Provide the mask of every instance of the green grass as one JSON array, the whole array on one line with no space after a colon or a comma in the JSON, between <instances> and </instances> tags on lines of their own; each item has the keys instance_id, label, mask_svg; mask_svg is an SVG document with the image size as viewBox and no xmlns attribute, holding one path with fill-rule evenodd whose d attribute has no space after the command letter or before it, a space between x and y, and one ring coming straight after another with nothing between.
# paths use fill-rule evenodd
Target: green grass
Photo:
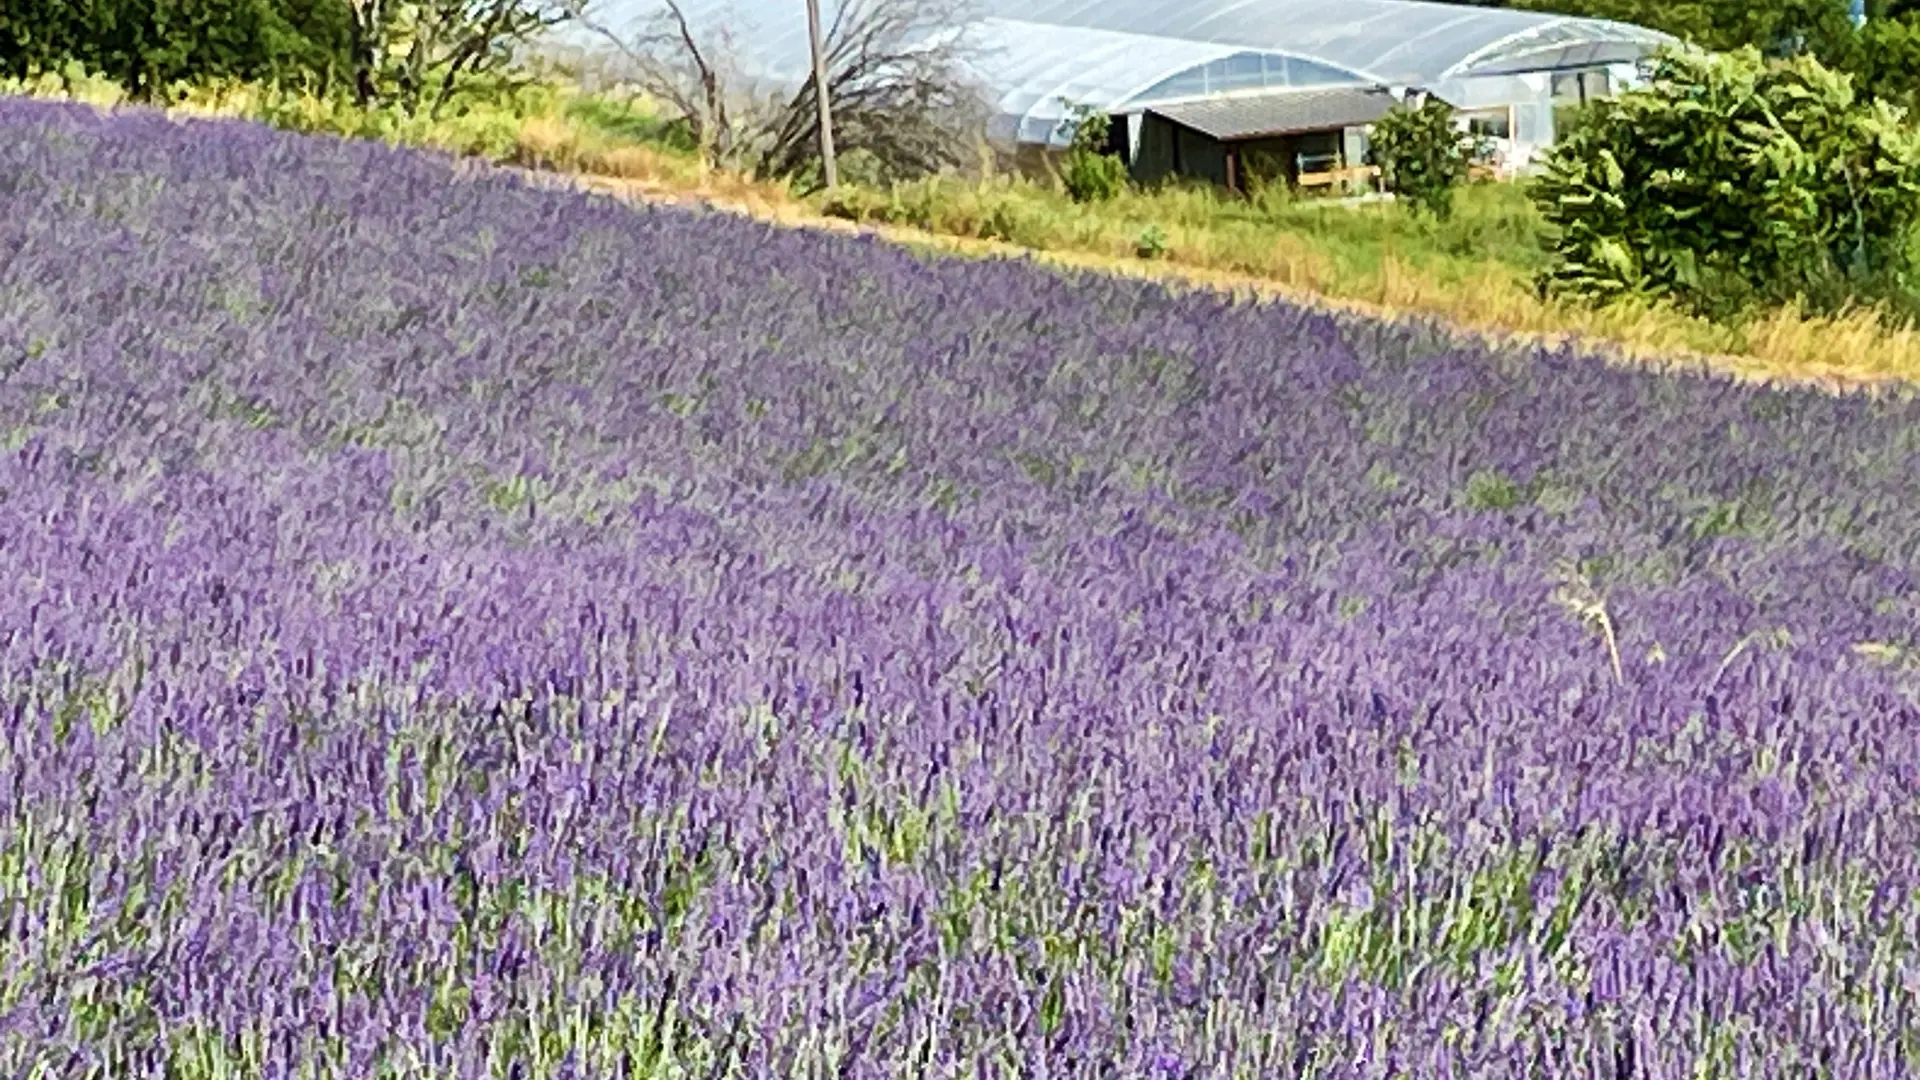
<instances>
[{"instance_id":1,"label":"green grass","mask_svg":"<svg viewBox=\"0 0 1920 1080\"><path fill-rule=\"evenodd\" d=\"M641 145L654 146L692 156L697 148L685 128L667 121L641 102L597 96L568 96L560 101L560 113L569 124L590 138L608 145Z\"/></svg>"},{"instance_id":2,"label":"green grass","mask_svg":"<svg viewBox=\"0 0 1920 1080\"><path fill-rule=\"evenodd\" d=\"M1078 204L1044 184L1011 177L982 182L953 176L900 184L888 189L856 188L818 200L823 210L837 216L1024 243L1038 247L1092 243L1117 236L1132 244L1149 227L1209 237L1215 257L1252 267L1268 259L1276 242L1320 253L1347 275L1378 274L1389 259L1455 279L1468 279L1494 266L1516 281L1528 280L1546 262L1540 216L1518 182L1474 183L1459 194L1456 214L1446 222L1416 216L1391 203L1345 204L1271 190L1243 198L1209 186L1177 184L1125 194L1101 205Z\"/></svg>"}]
</instances>

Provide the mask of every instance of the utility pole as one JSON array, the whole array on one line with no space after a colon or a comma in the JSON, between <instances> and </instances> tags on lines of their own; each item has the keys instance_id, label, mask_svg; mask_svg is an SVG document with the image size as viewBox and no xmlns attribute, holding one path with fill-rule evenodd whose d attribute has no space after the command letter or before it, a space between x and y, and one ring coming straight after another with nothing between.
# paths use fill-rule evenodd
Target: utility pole
<instances>
[{"instance_id":1,"label":"utility pole","mask_svg":"<svg viewBox=\"0 0 1920 1080\"><path fill-rule=\"evenodd\" d=\"M819 144L823 165L824 185L829 189L837 187L837 176L830 104L828 96L825 48L822 36L819 0L806 0L808 16L819 133Z\"/></svg>"}]
</instances>

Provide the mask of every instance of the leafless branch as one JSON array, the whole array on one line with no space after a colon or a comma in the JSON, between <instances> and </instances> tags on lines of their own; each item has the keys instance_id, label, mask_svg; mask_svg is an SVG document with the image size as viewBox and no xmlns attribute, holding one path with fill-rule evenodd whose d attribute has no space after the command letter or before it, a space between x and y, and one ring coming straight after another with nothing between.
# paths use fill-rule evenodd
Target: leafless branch
<instances>
[{"instance_id":1,"label":"leafless branch","mask_svg":"<svg viewBox=\"0 0 1920 1080\"><path fill-rule=\"evenodd\" d=\"M926 174L965 164L973 152L972 136L985 116L980 95L965 74L964 63L969 45L964 29L973 21L969 0L849 0L840 6L826 36L828 95L833 111L837 142L848 156L864 152L885 179ZM814 87L810 80L795 91L770 128L761 167L769 175L801 176L816 164L818 142Z\"/></svg>"},{"instance_id":2,"label":"leafless branch","mask_svg":"<svg viewBox=\"0 0 1920 1080\"><path fill-rule=\"evenodd\" d=\"M848 0L837 7L825 34L828 92L840 154L851 161L864 157L883 179L920 175L971 162L983 110L980 97L966 77L967 27L972 21L971 0ZM728 162L767 176L807 177L818 165L818 121L812 80L778 97L756 98L711 38L703 40L677 0L659 0L661 10L639 35L626 38L594 22L583 10L586 0L572 0L576 21L611 43L629 63L640 86L684 123L711 160Z\"/></svg>"},{"instance_id":3,"label":"leafless branch","mask_svg":"<svg viewBox=\"0 0 1920 1080\"><path fill-rule=\"evenodd\" d=\"M723 30L707 41L696 34L678 0L660 0L660 8L639 33L626 38L588 15L585 0L569 0L575 22L611 44L629 62L632 77L643 92L667 108L683 125L704 156L716 161L731 161L740 140L730 98L731 91L724 57L730 43Z\"/></svg>"}]
</instances>

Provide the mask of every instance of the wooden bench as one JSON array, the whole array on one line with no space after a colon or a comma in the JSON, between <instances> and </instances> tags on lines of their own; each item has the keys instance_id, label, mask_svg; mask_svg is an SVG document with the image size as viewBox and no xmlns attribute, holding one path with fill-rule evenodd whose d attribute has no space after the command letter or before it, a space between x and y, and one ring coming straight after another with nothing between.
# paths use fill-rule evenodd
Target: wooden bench
<instances>
[{"instance_id":1,"label":"wooden bench","mask_svg":"<svg viewBox=\"0 0 1920 1080\"><path fill-rule=\"evenodd\" d=\"M1367 165L1310 173L1300 173L1296 180L1296 185L1303 188L1326 187L1343 184L1373 186L1377 181L1380 171L1378 166Z\"/></svg>"}]
</instances>

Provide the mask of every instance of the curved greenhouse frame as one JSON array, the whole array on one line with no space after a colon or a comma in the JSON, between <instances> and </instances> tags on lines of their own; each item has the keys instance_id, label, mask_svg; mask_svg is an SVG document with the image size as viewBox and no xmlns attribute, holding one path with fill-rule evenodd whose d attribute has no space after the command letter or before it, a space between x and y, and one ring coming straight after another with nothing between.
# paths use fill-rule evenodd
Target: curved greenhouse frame
<instances>
[{"instance_id":1,"label":"curved greenhouse frame","mask_svg":"<svg viewBox=\"0 0 1920 1080\"><path fill-rule=\"evenodd\" d=\"M975 0L983 17L964 29L967 54L996 111L989 134L1016 144L1061 145L1068 102L1119 115L1157 103L1243 93L1340 86L1421 87L1468 108L1498 103L1552 108L1548 76L1558 71L1612 67L1622 71L1675 39L1652 30L1610 21L1410 0ZM731 61L750 77L797 86L810 72L804 5L798 0L677 0L691 25L724 36ZM602 0L591 9L608 29L627 33L663 6L659 0ZM824 17L831 22L843 0L822 0ZM1533 124L1535 136L1551 136L1551 119Z\"/></svg>"}]
</instances>

